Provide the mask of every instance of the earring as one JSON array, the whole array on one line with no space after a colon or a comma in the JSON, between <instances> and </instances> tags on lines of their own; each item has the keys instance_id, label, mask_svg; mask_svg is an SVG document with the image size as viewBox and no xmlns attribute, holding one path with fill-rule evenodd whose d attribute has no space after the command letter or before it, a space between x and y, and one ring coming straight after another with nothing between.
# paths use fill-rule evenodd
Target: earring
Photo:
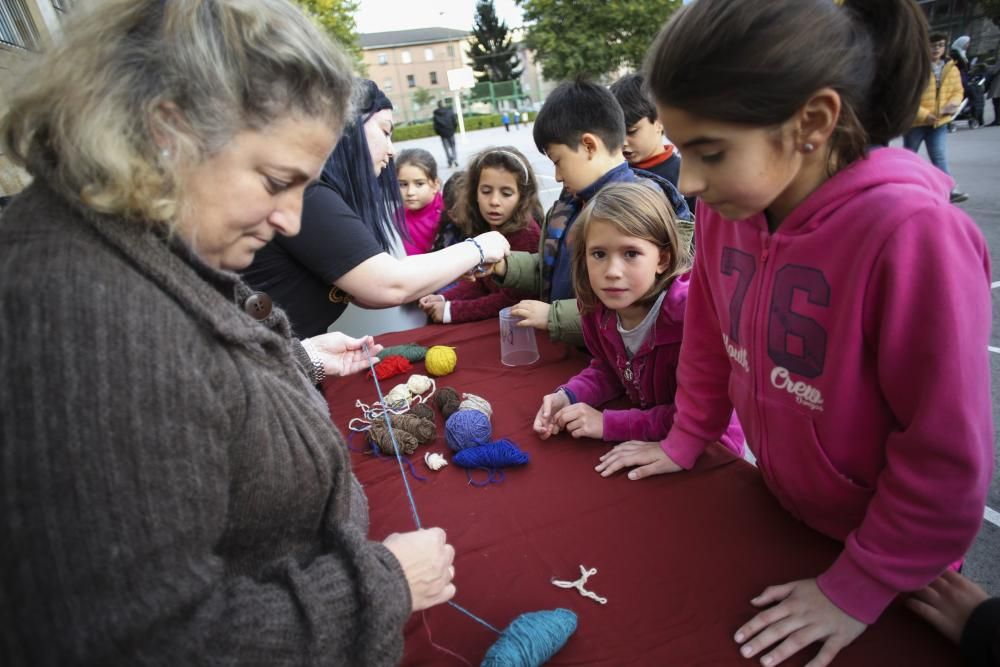
<instances>
[{"instance_id":1,"label":"earring","mask_svg":"<svg viewBox=\"0 0 1000 667\"><path fill-rule=\"evenodd\" d=\"M812 152L815 150L815 146L811 143L807 143L809 142L803 144L802 149L801 149L803 153L807 153L807 154Z\"/></svg>"},{"instance_id":2,"label":"earring","mask_svg":"<svg viewBox=\"0 0 1000 667\"><path fill-rule=\"evenodd\" d=\"M165 160L170 158L171 156L170 150L166 148L162 148L160 152L160 157Z\"/></svg>"}]
</instances>

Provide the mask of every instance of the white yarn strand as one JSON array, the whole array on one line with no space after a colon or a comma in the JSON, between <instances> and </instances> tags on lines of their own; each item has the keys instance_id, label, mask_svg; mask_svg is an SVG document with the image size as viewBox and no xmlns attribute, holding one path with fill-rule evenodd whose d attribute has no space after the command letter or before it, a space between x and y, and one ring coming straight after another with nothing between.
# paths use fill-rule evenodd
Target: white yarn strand
<instances>
[{"instance_id":1,"label":"white yarn strand","mask_svg":"<svg viewBox=\"0 0 1000 667\"><path fill-rule=\"evenodd\" d=\"M581 574L581 578L575 581L564 581L553 579L550 582L557 587L568 589L575 588L584 597L589 598L602 605L607 604L607 598L600 596L593 592L587 590L583 588L590 576L594 575L598 572L597 568L586 569L582 563L579 567Z\"/></svg>"}]
</instances>

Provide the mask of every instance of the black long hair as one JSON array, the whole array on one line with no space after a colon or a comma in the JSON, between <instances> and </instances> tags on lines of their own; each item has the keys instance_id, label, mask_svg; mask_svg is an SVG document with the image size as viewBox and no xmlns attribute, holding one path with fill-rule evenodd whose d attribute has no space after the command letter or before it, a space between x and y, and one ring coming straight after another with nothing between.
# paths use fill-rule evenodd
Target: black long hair
<instances>
[{"instance_id":1,"label":"black long hair","mask_svg":"<svg viewBox=\"0 0 1000 667\"><path fill-rule=\"evenodd\" d=\"M402 202L393 158L379 175L375 175L370 152L363 126L376 112L394 107L391 102L372 80L359 80L355 86L354 116L345 128L342 137L328 159L322 171L321 180L338 192L347 204L369 227L380 245L386 251L391 253L394 237L408 238L404 219Z\"/></svg>"}]
</instances>

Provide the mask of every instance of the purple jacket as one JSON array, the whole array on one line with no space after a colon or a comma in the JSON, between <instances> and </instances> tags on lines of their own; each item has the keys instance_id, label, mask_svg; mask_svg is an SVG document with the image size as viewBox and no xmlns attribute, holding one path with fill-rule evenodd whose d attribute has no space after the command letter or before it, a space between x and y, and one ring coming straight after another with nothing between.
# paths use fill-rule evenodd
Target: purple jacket
<instances>
[{"instance_id":1,"label":"purple jacket","mask_svg":"<svg viewBox=\"0 0 1000 667\"><path fill-rule=\"evenodd\" d=\"M593 356L591 364L563 385L570 393L571 400L597 407L625 394L635 408L603 411L604 441L658 441L664 439L672 426L675 412L676 374L683 330L683 321L689 285L689 273L673 280L662 303L659 314L648 337L632 359L628 358L624 343L618 331L616 314L598 302L594 312L582 315L583 334L588 349ZM729 427L720 439L723 444L738 455L742 455L744 439L741 429L733 414Z\"/></svg>"}]
</instances>

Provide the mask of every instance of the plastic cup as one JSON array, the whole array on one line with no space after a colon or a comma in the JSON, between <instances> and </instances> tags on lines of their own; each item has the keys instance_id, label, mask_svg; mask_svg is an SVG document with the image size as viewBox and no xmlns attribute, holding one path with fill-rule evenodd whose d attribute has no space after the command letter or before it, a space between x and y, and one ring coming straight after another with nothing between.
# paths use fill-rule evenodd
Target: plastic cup
<instances>
[{"instance_id":1,"label":"plastic cup","mask_svg":"<svg viewBox=\"0 0 1000 667\"><path fill-rule=\"evenodd\" d=\"M508 366L520 366L532 364L540 358L537 348L534 329L530 327L519 327L515 325L523 319L512 315L509 307L500 311L499 316L501 344L501 362Z\"/></svg>"}]
</instances>

